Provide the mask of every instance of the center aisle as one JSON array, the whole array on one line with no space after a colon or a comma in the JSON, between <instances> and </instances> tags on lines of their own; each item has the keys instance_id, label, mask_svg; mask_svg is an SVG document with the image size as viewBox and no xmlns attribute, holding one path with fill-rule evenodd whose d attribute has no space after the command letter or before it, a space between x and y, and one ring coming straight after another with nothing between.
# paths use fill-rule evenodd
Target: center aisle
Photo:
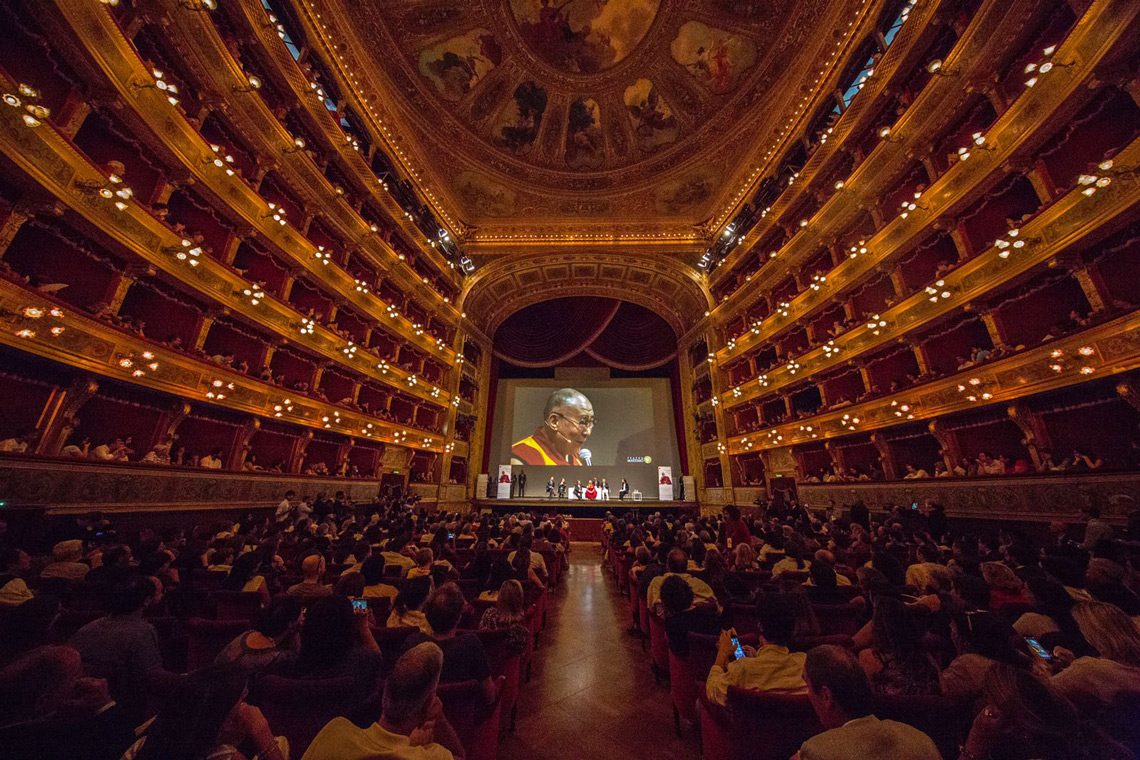
<instances>
[{"instance_id":1,"label":"center aisle","mask_svg":"<svg viewBox=\"0 0 1140 760\"><path fill-rule=\"evenodd\" d=\"M602 566L597 544L577 543L561 588L553 593L546 626L534 660L532 681L521 686L516 733L502 738L498 757L504 760L613 760L617 758L652 758L692 760L700 756L695 726L687 728L683 739L675 737L668 684L656 685L650 670L648 651L642 651L640 640L626 631L630 624L628 600L618 593L611 574Z\"/></svg>"}]
</instances>

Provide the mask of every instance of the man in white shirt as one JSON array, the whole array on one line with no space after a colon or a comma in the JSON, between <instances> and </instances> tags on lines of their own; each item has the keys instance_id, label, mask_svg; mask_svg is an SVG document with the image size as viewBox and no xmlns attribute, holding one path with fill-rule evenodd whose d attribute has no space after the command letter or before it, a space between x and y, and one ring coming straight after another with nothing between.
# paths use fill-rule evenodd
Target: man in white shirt
<instances>
[{"instance_id":1,"label":"man in white shirt","mask_svg":"<svg viewBox=\"0 0 1140 760\"><path fill-rule=\"evenodd\" d=\"M745 649L745 657L733 660L735 648L731 640L736 631L722 631L718 644L717 656L706 680L706 694L710 702L725 706L729 685L744 689L792 694L804 694L807 689L802 675L807 654L789 651L789 647L795 627L795 618L789 603L780 597L762 597L758 604L758 615L761 627L761 646L755 650L750 647Z\"/></svg>"},{"instance_id":2,"label":"man in white shirt","mask_svg":"<svg viewBox=\"0 0 1140 760\"><path fill-rule=\"evenodd\" d=\"M450 760L463 758L463 747L444 715L436 690L443 664L443 651L434 642L424 642L411 648L399 658L385 686L380 720L363 730L344 717L335 718L324 727L309 746L301 760Z\"/></svg>"},{"instance_id":3,"label":"man in white shirt","mask_svg":"<svg viewBox=\"0 0 1140 760\"><path fill-rule=\"evenodd\" d=\"M296 494L292 489L285 492L283 500L278 505L275 512L275 520L278 524L283 523L289 520L293 512L296 498Z\"/></svg>"},{"instance_id":4,"label":"man in white shirt","mask_svg":"<svg viewBox=\"0 0 1140 760\"><path fill-rule=\"evenodd\" d=\"M90 458L99 461L115 461L125 459L124 453L126 446L123 438L117 438L110 444L101 444L93 448L90 453Z\"/></svg>"},{"instance_id":5,"label":"man in white shirt","mask_svg":"<svg viewBox=\"0 0 1140 760\"><path fill-rule=\"evenodd\" d=\"M0 440L0 453L27 453L31 442L35 440L36 435L34 431L29 431L14 437Z\"/></svg>"},{"instance_id":6,"label":"man in white shirt","mask_svg":"<svg viewBox=\"0 0 1140 760\"><path fill-rule=\"evenodd\" d=\"M908 725L890 720L880 720L872 714L874 698L864 672L851 652L836 645L822 645L812 649L805 660L804 675L808 697L825 731L805 741L792 760L865 760L869 758L890 758L894 760L938 760L941 756L933 741L926 734Z\"/></svg>"},{"instance_id":7,"label":"man in white shirt","mask_svg":"<svg viewBox=\"0 0 1140 760\"><path fill-rule=\"evenodd\" d=\"M693 576L688 573L688 557L684 550L675 547L669 553L667 559L667 572L651 580L646 593L648 607L659 615L664 616L664 609L660 597L662 585L665 579L671 575L679 575L690 587L694 593L693 606L704 606L714 607L719 613L721 609L713 591L705 582Z\"/></svg>"},{"instance_id":8,"label":"man in white shirt","mask_svg":"<svg viewBox=\"0 0 1140 760\"><path fill-rule=\"evenodd\" d=\"M215 451L202 457L199 461L199 466L208 469L221 469L223 465L220 450L215 450Z\"/></svg>"}]
</instances>

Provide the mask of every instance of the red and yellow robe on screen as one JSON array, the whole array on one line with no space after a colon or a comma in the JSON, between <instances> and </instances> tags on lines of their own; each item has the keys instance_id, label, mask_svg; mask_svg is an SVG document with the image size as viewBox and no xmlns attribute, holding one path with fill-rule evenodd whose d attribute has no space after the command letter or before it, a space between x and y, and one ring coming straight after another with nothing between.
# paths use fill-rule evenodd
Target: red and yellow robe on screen
<instances>
[{"instance_id":1,"label":"red and yellow robe on screen","mask_svg":"<svg viewBox=\"0 0 1140 760\"><path fill-rule=\"evenodd\" d=\"M560 455L552 440L546 427L539 427L533 434L515 443L511 450L512 457L527 465L538 466L571 465L580 466L584 464L576 453L569 456Z\"/></svg>"}]
</instances>

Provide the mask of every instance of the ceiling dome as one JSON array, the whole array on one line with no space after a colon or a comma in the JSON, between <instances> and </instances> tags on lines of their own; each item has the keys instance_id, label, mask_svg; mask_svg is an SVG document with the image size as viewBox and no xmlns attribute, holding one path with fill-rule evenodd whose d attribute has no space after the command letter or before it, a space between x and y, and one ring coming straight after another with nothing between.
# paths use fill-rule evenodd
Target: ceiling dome
<instances>
[{"instance_id":1,"label":"ceiling dome","mask_svg":"<svg viewBox=\"0 0 1140 760\"><path fill-rule=\"evenodd\" d=\"M660 0L510 0L510 9L522 38L539 59L568 73L591 74L603 71L625 59L644 38L658 12Z\"/></svg>"}]
</instances>

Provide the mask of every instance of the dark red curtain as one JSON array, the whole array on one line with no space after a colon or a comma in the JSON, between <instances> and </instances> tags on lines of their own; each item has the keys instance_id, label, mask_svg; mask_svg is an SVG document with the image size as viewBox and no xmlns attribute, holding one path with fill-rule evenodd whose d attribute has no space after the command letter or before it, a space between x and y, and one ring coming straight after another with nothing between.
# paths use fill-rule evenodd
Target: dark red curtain
<instances>
[{"instance_id":1,"label":"dark red curtain","mask_svg":"<svg viewBox=\"0 0 1140 760\"><path fill-rule=\"evenodd\" d=\"M578 357L588 357L611 368L629 371L643 371L663 366L675 358L677 353L677 338L669 324L656 313L635 304L614 299L595 297L571 297L551 300L527 307L509 317L497 330L494 337L494 354L504 361L519 367L538 368L562 365Z\"/></svg>"}]
</instances>

